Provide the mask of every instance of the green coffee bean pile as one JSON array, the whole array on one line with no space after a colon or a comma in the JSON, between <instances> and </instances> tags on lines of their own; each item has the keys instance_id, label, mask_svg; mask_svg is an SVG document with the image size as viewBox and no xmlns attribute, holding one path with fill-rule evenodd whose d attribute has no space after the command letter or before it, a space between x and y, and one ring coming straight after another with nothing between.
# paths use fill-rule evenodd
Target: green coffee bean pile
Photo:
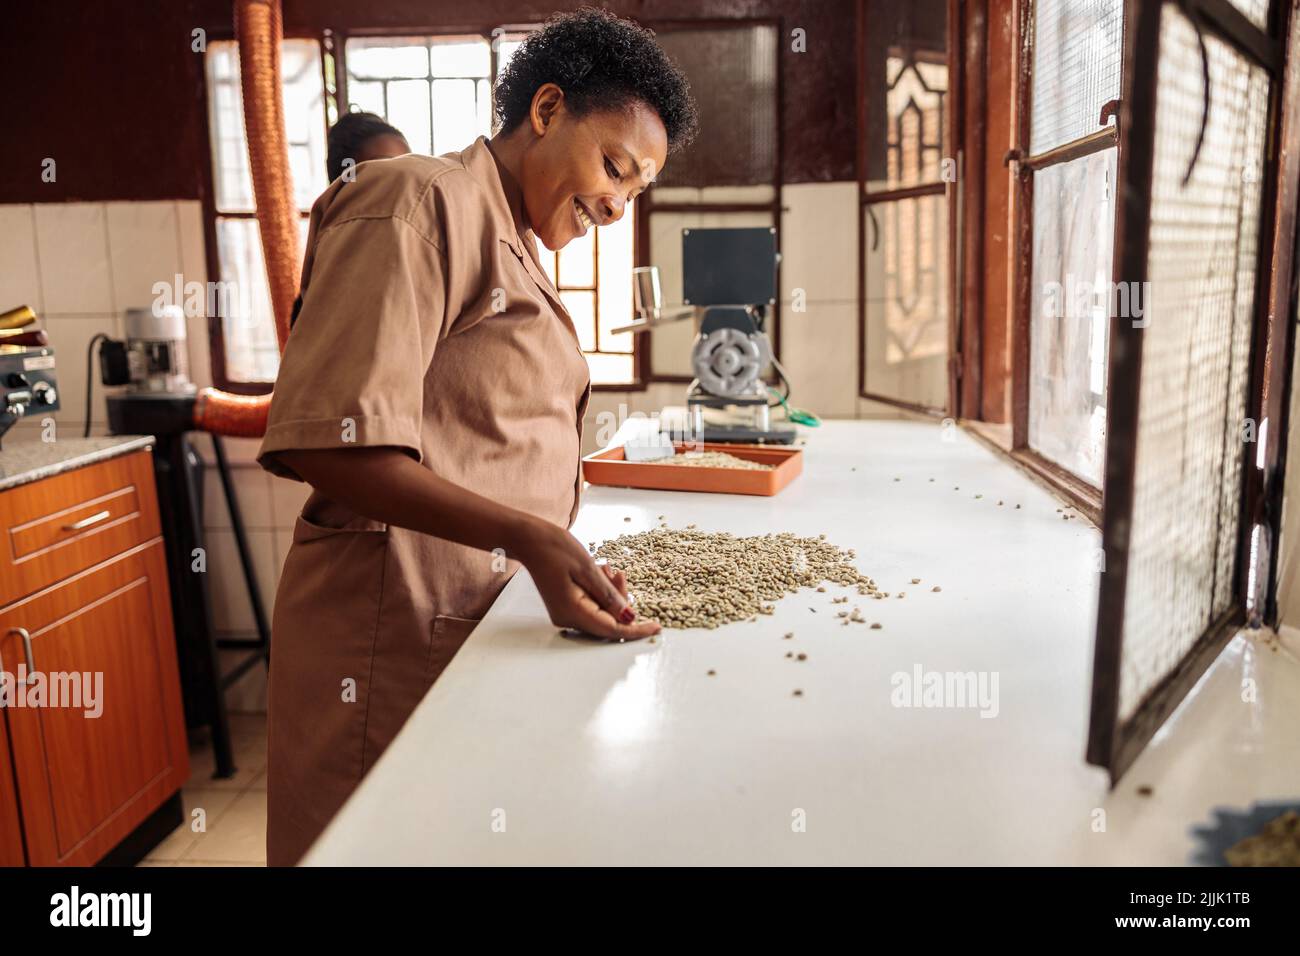
<instances>
[{"instance_id":1,"label":"green coffee bean pile","mask_svg":"<svg viewBox=\"0 0 1300 956\"><path fill-rule=\"evenodd\" d=\"M661 459L662 463L690 467L705 467L747 470L772 470L774 466L740 458L725 452L706 451L702 452L680 453L669 458Z\"/></svg>"},{"instance_id":2,"label":"green coffee bean pile","mask_svg":"<svg viewBox=\"0 0 1300 956\"><path fill-rule=\"evenodd\" d=\"M824 534L816 538L799 537L789 532L739 538L727 533L661 529L616 537L595 548L594 555L625 572L637 613L670 628L712 628L774 612L773 602L788 594L826 582L856 587L861 595L875 595L877 585L850 563L855 554L826 542Z\"/></svg>"}]
</instances>

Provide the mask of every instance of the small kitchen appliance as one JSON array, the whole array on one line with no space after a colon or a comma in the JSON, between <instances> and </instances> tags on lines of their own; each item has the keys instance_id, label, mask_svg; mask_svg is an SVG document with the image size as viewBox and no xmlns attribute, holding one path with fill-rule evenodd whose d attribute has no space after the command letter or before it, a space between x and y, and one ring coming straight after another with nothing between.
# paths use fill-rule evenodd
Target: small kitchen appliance
<instances>
[{"instance_id":1,"label":"small kitchen appliance","mask_svg":"<svg viewBox=\"0 0 1300 956\"><path fill-rule=\"evenodd\" d=\"M0 425L0 438L24 416L54 412L60 409L55 370L55 354L44 331L26 329L37 321L37 315L26 305L0 314Z\"/></svg>"}]
</instances>

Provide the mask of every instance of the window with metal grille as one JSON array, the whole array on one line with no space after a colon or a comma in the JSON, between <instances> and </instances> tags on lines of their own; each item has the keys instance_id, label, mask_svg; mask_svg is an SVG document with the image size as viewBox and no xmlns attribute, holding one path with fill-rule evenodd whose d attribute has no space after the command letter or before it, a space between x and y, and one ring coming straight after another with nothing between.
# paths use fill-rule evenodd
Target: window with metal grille
<instances>
[{"instance_id":1,"label":"window with metal grille","mask_svg":"<svg viewBox=\"0 0 1300 956\"><path fill-rule=\"evenodd\" d=\"M208 44L206 63L218 279L223 285L220 344L214 352L214 373L219 382L272 383L278 370L279 354L257 220L244 129L238 46L234 41L213 41ZM320 46L316 40L286 39L281 46L282 91L296 201L302 214L300 239L305 249L308 215L316 196L325 188L325 103Z\"/></svg>"},{"instance_id":2,"label":"window with metal grille","mask_svg":"<svg viewBox=\"0 0 1300 956\"><path fill-rule=\"evenodd\" d=\"M1022 201L1029 209L1030 284L1027 367L1021 370L1027 420L1019 422L1020 443L1036 455L1096 488L1101 484L1106 434L1106 366L1111 302L1117 142L1113 111L1120 94L1124 0L1037 0L1032 4L1031 30L1029 154L1022 163Z\"/></svg>"},{"instance_id":3,"label":"window with metal grille","mask_svg":"<svg viewBox=\"0 0 1300 956\"><path fill-rule=\"evenodd\" d=\"M361 110L377 114L402 132L415 152L435 155L464 148L478 136L492 134L491 88L497 73L522 42L523 33L497 30L485 35L329 38L333 54L322 55L322 40L286 38L281 49L285 110L295 191L302 214L303 248L311 204L325 188L326 112ZM214 41L208 46L207 67L217 271L233 293L231 309L222 317L222 336L214 355L214 375L222 385L241 387L274 381L279 357L254 206L243 127L237 45L232 41ZM620 222L596 229L555 254L538 245L540 256L574 321L596 385L626 386L637 382L634 342L629 334L613 335L610 330L634 320L631 277L635 213L629 203ZM334 101L336 69L338 104Z\"/></svg>"},{"instance_id":4,"label":"window with metal grille","mask_svg":"<svg viewBox=\"0 0 1300 956\"><path fill-rule=\"evenodd\" d=\"M860 387L861 396L922 410L941 411L949 407L948 360L950 336L950 244L948 184L956 180L956 167L948 149L949 53L947 5L943 0L904 3L897 0L864 0L860 7L860 75L859 108L864 131L859 178L862 249L860 324L862 344Z\"/></svg>"}]
</instances>

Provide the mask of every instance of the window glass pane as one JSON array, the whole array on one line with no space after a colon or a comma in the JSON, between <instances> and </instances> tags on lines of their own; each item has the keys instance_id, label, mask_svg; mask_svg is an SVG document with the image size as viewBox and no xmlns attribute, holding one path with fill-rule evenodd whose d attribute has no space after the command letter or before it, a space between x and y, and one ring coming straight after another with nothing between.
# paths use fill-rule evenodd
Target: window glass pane
<instances>
[{"instance_id":1,"label":"window glass pane","mask_svg":"<svg viewBox=\"0 0 1300 956\"><path fill-rule=\"evenodd\" d=\"M433 155L462 150L471 144L479 134L488 134L488 128L480 128L476 96L478 84L472 80L441 79L433 81Z\"/></svg>"},{"instance_id":2,"label":"window glass pane","mask_svg":"<svg viewBox=\"0 0 1300 956\"><path fill-rule=\"evenodd\" d=\"M346 41L346 61L349 85L354 78L426 78L429 74L429 56L426 41L421 38L351 38Z\"/></svg>"},{"instance_id":3,"label":"window glass pane","mask_svg":"<svg viewBox=\"0 0 1300 956\"><path fill-rule=\"evenodd\" d=\"M875 0L868 4L869 21L866 42L866 78L867 128L866 137L867 189L877 191L939 181L943 174L942 161L945 154L947 88L947 25L945 0Z\"/></svg>"},{"instance_id":4,"label":"window glass pane","mask_svg":"<svg viewBox=\"0 0 1300 956\"><path fill-rule=\"evenodd\" d=\"M285 40L281 49L281 65L286 129L296 201L300 209L307 210L328 184L325 166L326 159L325 102L319 44L309 40Z\"/></svg>"},{"instance_id":5,"label":"window glass pane","mask_svg":"<svg viewBox=\"0 0 1300 956\"><path fill-rule=\"evenodd\" d=\"M570 241L559 253L559 281L562 288L583 287L592 287L595 281L595 257L597 229L592 228L583 236Z\"/></svg>"},{"instance_id":6,"label":"window glass pane","mask_svg":"<svg viewBox=\"0 0 1300 956\"><path fill-rule=\"evenodd\" d=\"M633 267L634 203L628 203L621 221L598 229L598 273L600 304L599 325L599 348L605 352L632 352L634 342L630 332L612 336L608 330L634 322L631 271Z\"/></svg>"},{"instance_id":7,"label":"window glass pane","mask_svg":"<svg viewBox=\"0 0 1300 956\"><path fill-rule=\"evenodd\" d=\"M547 249L534 234L534 240L537 251L545 272L547 276L554 286L556 283L556 254Z\"/></svg>"},{"instance_id":8,"label":"window glass pane","mask_svg":"<svg viewBox=\"0 0 1300 956\"><path fill-rule=\"evenodd\" d=\"M233 381L272 382L278 369L279 355L259 230L255 218L219 218L216 223L221 287L215 303L222 319L227 378ZM309 219L302 217L299 230L300 251L305 249Z\"/></svg>"},{"instance_id":9,"label":"window glass pane","mask_svg":"<svg viewBox=\"0 0 1300 956\"><path fill-rule=\"evenodd\" d=\"M282 86L296 202L305 211L326 186L324 166L325 154L324 99L318 43L311 40L285 40L281 46ZM233 41L210 42L205 60L209 89L209 128L213 151L215 202L219 212L252 212L255 208L247 153L239 75L238 47Z\"/></svg>"},{"instance_id":10,"label":"window glass pane","mask_svg":"<svg viewBox=\"0 0 1300 956\"><path fill-rule=\"evenodd\" d=\"M1099 487L1103 476L1106 426L1105 375L1109 329L1115 205L1116 152L1113 148L1039 171L1034 175L1033 271L1030 340L1029 445L1043 456Z\"/></svg>"},{"instance_id":11,"label":"window glass pane","mask_svg":"<svg viewBox=\"0 0 1300 956\"><path fill-rule=\"evenodd\" d=\"M369 112L377 115L384 116L386 112L383 83L375 81L349 80L347 90L349 112Z\"/></svg>"},{"instance_id":12,"label":"window glass pane","mask_svg":"<svg viewBox=\"0 0 1300 956\"><path fill-rule=\"evenodd\" d=\"M896 201L875 203L867 207L865 369L867 392L931 408L944 408L947 403L948 308L946 195L937 194Z\"/></svg>"},{"instance_id":13,"label":"window glass pane","mask_svg":"<svg viewBox=\"0 0 1300 956\"><path fill-rule=\"evenodd\" d=\"M205 60L209 95L209 128L213 152L215 201L219 211L253 211L254 204L247 160L242 111L242 98L239 85L237 45L228 41L210 42Z\"/></svg>"},{"instance_id":14,"label":"window glass pane","mask_svg":"<svg viewBox=\"0 0 1300 956\"><path fill-rule=\"evenodd\" d=\"M1100 130L1101 107L1120 96L1123 0L1035 0L1032 81L1031 153L1038 154Z\"/></svg>"},{"instance_id":15,"label":"window glass pane","mask_svg":"<svg viewBox=\"0 0 1300 956\"><path fill-rule=\"evenodd\" d=\"M498 60L497 65L498 74L502 71L511 58L522 43L522 37L515 37L503 37L497 41L497 56Z\"/></svg>"},{"instance_id":16,"label":"window glass pane","mask_svg":"<svg viewBox=\"0 0 1300 956\"><path fill-rule=\"evenodd\" d=\"M478 81L476 85L476 128L481 134L491 136L493 129L492 101L490 81L484 79Z\"/></svg>"},{"instance_id":17,"label":"window glass pane","mask_svg":"<svg viewBox=\"0 0 1300 956\"><path fill-rule=\"evenodd\" d=\"M575 291L561 291L560 296L573 321L583 351L593 351L595 347L595 294L591 292Z\"/></svg>"},{"instance_id":18,"label":"window glass pane","mask_svg":"<svg viewBox=\"0 0 1300 956\"><path fill-rule=\"evenodd\" d=\"M433 77L464 78L488 77L490 69L490 44L483 38L457 38L449 40L435 40L431 45L431 62Z\"/></svg>"},{"instance_id":19,"label":"window glass pane","mask_svg":"<svg viewBox=\"0 0 1300 956\"><path fill-rule=\"evenodd\" d=\"M431 149L429 87L427 80L397 80L387 83L387 114L384 118L405 136L413 151L417 153L429 153Z\"/></svg>"},{"instance_id":20,"label":"window glass pane","mask_svg":"<svg viewBox=\"0 0 1300 956\"><path fill-rule=\"evenodd\" d=\"M586 355L593 383L606 384L620 384L634 382L634 360L632 354L590 353Z\"/></svg>"}]
</instances>

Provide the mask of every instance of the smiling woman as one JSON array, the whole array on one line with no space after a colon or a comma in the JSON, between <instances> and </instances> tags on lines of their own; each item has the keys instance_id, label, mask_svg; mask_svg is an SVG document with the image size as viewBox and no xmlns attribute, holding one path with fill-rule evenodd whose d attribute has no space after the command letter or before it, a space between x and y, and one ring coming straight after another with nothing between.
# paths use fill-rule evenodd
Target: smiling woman
<instances>
[{"instance_id":1,"label":"smiling woman","mask_svg":"<svg viewBox=\"0 0 1300 956\"><path fill-rule=\"evenodd\" d=\"M663 166L667 153L688 144L696 133L696 109L682 74L657 45L652 34L602 11L584 10L550 22L545 29L529 37L513 56L495 88L495 111L502 129L493 144L495 154L518 169L530 220L539 239L554 251L592 227L619 221L627 202L647 187Z\"/></svg>"},{"instance_id":2,"label":"smiling woman","mask_svg":"<svg viewBox=\"0 0 1300 956\"><path fill-rule=\"evenodd\" d=\"M660 628L654 621L635 621L623 573L598 563L567 530L579 511L581 423L590 393L590 377L573 321L543 267L535 239L556 251L596 226L616 222L695 128L694 107L683 77L642 27L597 10L556 17L523 42L499 82L499 134L438 158L414 154L362 162L326 190L313 206L302 283L302 305L285 348L259 460L268 471L312 485L282 570L273 625L276 659L269 692L268 863L295 862L373 764L520 565L528 567L554 623L618 641L646 637Z\"/></svg>"}]
</instances>

